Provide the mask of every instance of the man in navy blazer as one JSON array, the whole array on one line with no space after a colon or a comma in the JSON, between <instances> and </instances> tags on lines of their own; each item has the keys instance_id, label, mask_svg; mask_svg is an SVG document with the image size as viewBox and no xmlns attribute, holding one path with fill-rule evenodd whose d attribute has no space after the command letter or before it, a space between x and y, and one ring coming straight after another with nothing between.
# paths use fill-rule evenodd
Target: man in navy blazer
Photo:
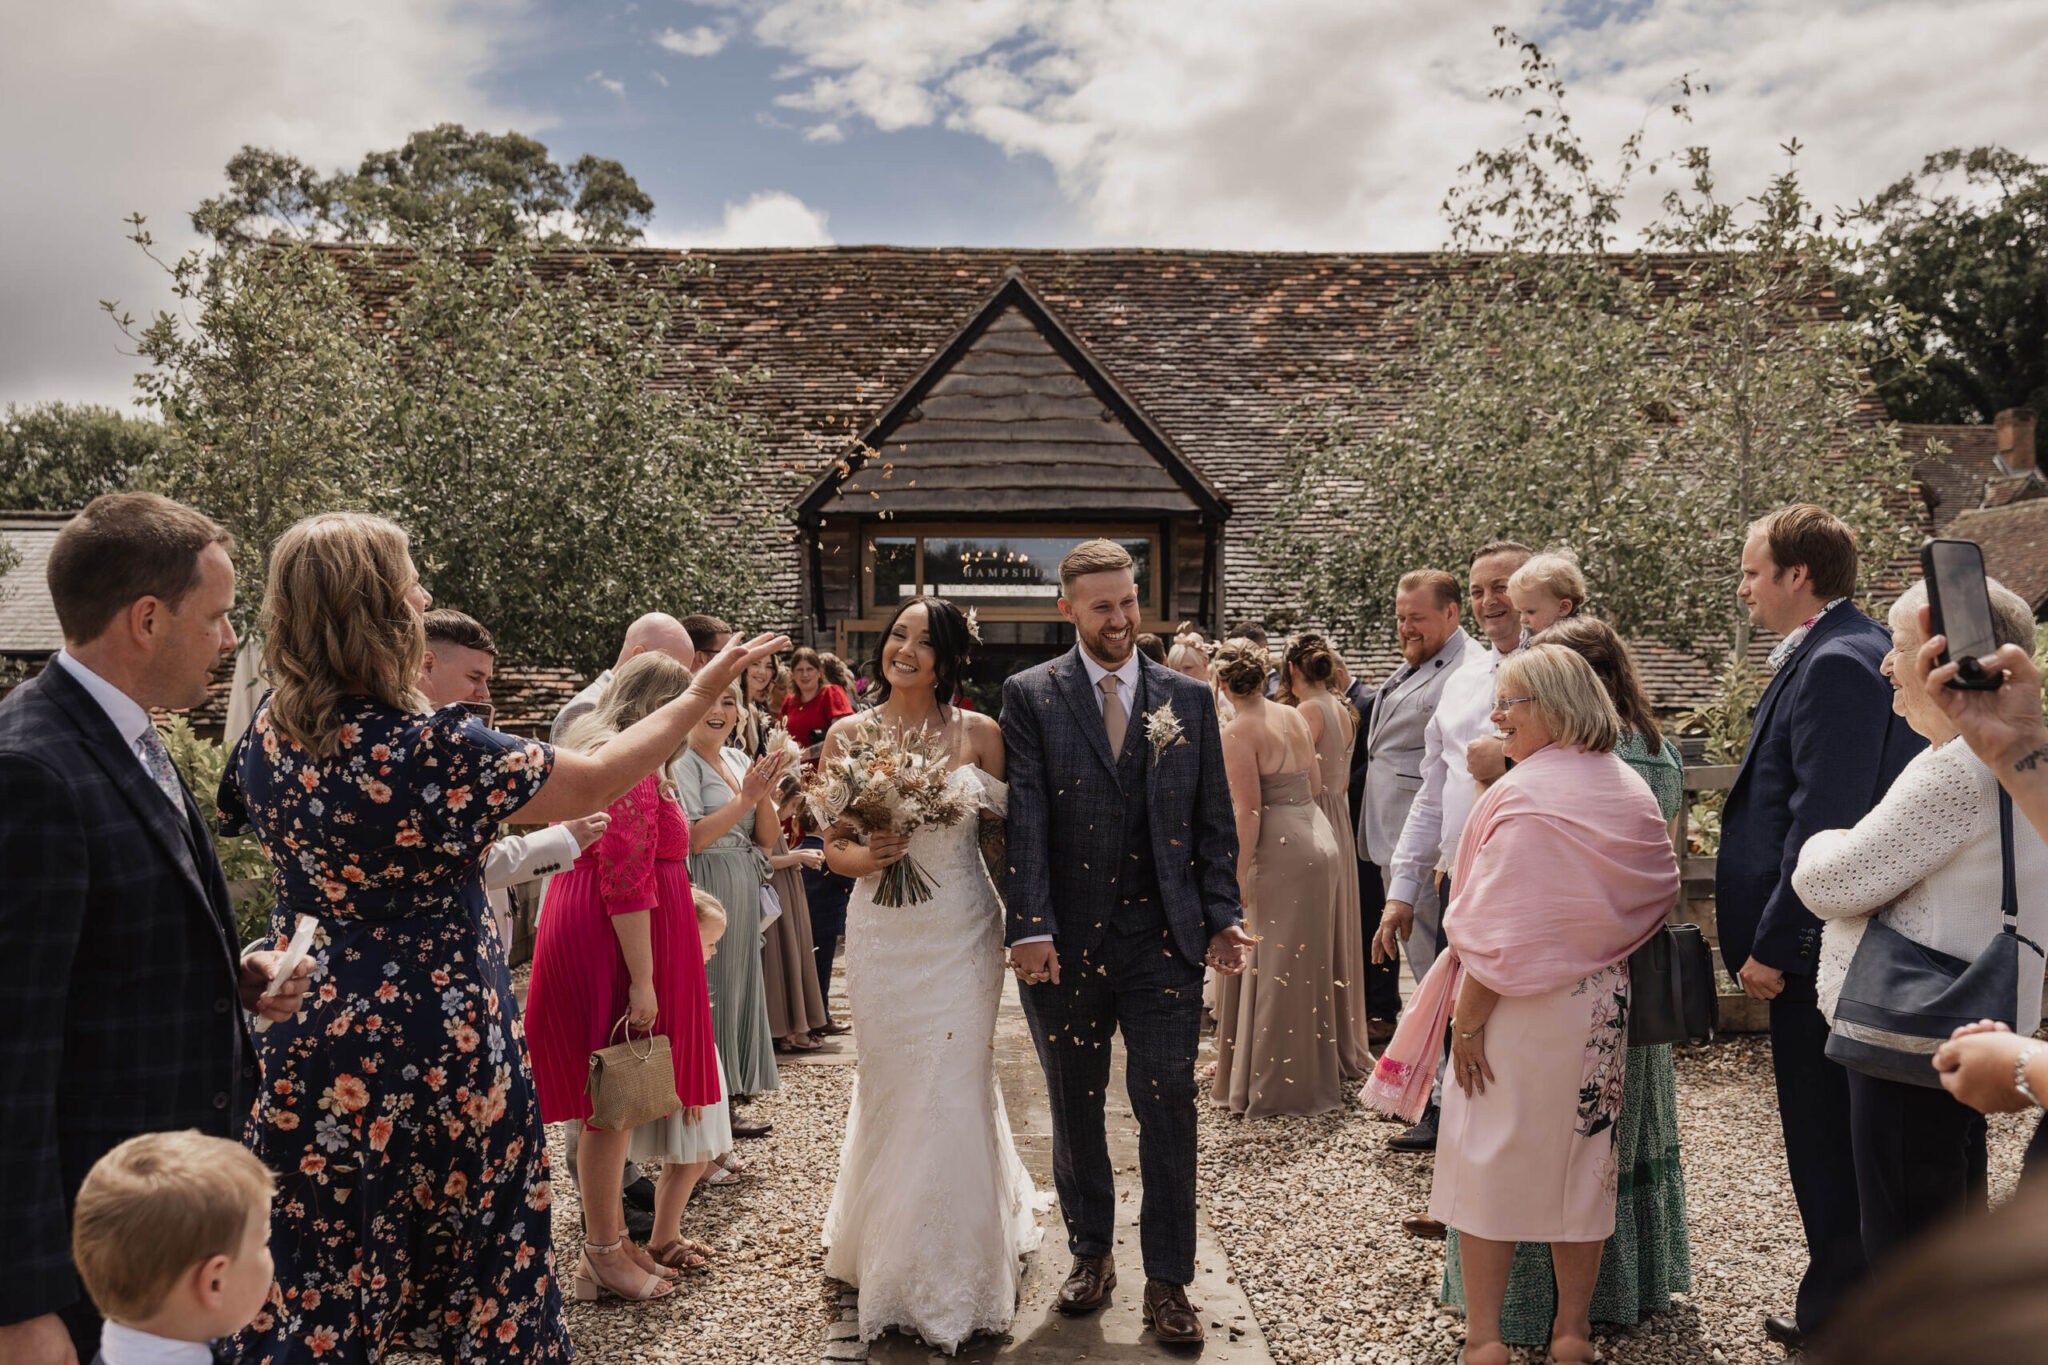
<instances>
[{"instance_id":1,"label":"man in navy blazer","mask_svg":"<svg viewBox=\"0 0 2048 1365\"><path fill-rule=\"evenodd\" d=\"M1055 1179L1074 1263L1055 1300L1062 1313L1093 1312L1115 1285L1117 1191L1103 1127L1114 1033L1125 1041L1128 1096L1139 1125L1140 1248L1147 1279L1141 1305L1143 1322L1162 1343L1192 1346L1205 1332L1184 1290L1194 1280L1197 1230L1197 1060L1204 962L1232 975L1243 969L1252 938L1244 929L1237 876L1238 844L1213 697L1205 685L1154 663L1134 649L1141 611L1131 557L1113 541L1089 541L1069 552L1060 566L1062 614L1076 627L1075 650L1006 679L1001 717L1009 788L1007 851L1009 866L1006 934L1025 1016L1049 1085Z\"/></svg>"},{"instance_id":2,"label":"man in navy blazer","mask_svg":"<svg viewBox=\"0 0 2048 1365\"><path fill-rule=\"evenodd\" d=\"M1854 532L1822 508L1802 503L1774 513L1751 526L1743 554L1739 595L1756 625L1785 636L1771 656L1776 671L1758 706L1748 747L1725 807L1717 872L1717 925L1725 963L1749 996L1769 1001L1777 1093L1790 1174L1810 1253L1793 1318L1767 1316L1766 1335L1795 1348L1825 1322L1838 1301L1866 1272L1851 1151L1846 1073L1823 1055L1829 1029L1817 1006L1815 984L1822 925L1793 892L1791 875L1804 842L1817 831L1851 827L1873 807L1924 741L1892 712L1892 686L1879 670L1891 647L1890 632L1848 600L1858 579Z\"/></svg>"},{"instance_id":3,"label":"man in navy blazer","mask_svg":"<svg viewBox=\"0 0 2048 1365\"><path fill-rule=\"evenodd\" d=\"M101 1322L75 1276L70 1256L71 1205L87 1171L104 1152L137 1133L187 1128L238 1140L257 1092L258 1065L243 1023L245 1009L279 1020L295 1013L312 969L307 963L272 997L263 994L279 953L239 950L227 887L203 819L150 720L149 707L183 709L205 700L209 678L236 646L228 618L236 586L227 533L197 512L148 493L99 497L59 533L48 562L49 585L66 644L43 671L0 700L0 860L9 880L0 900L0 1259L0 1360L10 1365L76 1365L96 1352Z\"/></svg>"}]
</instances>

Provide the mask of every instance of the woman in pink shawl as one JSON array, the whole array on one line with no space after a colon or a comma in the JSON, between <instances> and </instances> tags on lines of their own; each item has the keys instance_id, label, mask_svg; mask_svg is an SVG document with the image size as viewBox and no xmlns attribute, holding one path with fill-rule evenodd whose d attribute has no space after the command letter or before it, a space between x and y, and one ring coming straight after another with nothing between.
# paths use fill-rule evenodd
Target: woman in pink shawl
<instances>
[{"instance_id":1,"label":"woman in pink shawl","mask_svg":"<svg viewBox=\"0 0 2048 1365\"><path fill-rule=\"evenodd\" d=\"M1494 720L1514 767L1478 801L1462 838L1452 882L1461 890L1443 926L1449 948L1428 972L1368 1088L1368 1103L1413 1120L1425 1104L1448 1024L1452 1047L1429 1214L1458 1231L1467 1306L1466 1365L1502 1365L1510 1358L1499 1332L1500 1307L1517 1241L1550 1243L1559 1293L1550 1357L1563 1363L1596 1360L1588 1314L1604 1242L1613 1231L1616 1185L1612 1127L1620 1106L1627 1045L1628 955L1660 928L1677 895L1680 877L1665 822L1648 786L1613 754L1620 723L1607 693L1584 658L1558 645L1537 645L1505 659L1497 675Z\"/></svg>"}]
</instances>

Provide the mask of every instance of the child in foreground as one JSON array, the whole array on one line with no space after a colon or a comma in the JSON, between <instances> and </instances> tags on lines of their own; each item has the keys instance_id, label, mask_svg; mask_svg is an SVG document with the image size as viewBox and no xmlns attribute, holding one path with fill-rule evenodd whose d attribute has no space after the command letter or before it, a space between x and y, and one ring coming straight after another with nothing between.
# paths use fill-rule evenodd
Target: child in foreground
<instances>
[{"instance_id":1,"label":"child in foreground","mask_svg":"<svg viewBox=\"0 0 2048 1365\"><path fill-rule=\"evenodd\" d=\"M248 1325L264 1307L275 1276L269 1241L273 1180L267 1169L242 1144L188 1130L144 1134L120 1143L93 1165L80 1190L74 1210L73 1259L80 1280L106 1320L95 1365L166 1365L212 1361L210 1343Z\"/></svg>"}]
</instances>

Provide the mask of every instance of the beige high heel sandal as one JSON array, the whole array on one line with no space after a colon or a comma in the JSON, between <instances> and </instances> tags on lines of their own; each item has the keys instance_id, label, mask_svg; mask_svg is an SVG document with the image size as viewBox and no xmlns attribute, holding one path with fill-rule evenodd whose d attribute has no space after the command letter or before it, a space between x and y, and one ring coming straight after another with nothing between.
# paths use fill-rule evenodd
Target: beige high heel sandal
<instances>
[{"instance_id":1,"label":"beige high heel sandal","mask_svg":"<svg viewBox=\"0 0 2048 1365\"><path fill-rule=\"evenodd\" d=\"M608 1257L620 1252L625 1242L621 1239L609 1244L595 1244L585 1241L572 1280L572 1296L576 1302L593 1302L607 1293L628 1301L643 1302L663 1297L673 1291L673 1282L646 1272L628 1258L621 1257L624 1271L637 1278L637 1282L616 1283L599 1271L598 1263L592 1261L592 1253Z\"/></svg>"}]
</instances>

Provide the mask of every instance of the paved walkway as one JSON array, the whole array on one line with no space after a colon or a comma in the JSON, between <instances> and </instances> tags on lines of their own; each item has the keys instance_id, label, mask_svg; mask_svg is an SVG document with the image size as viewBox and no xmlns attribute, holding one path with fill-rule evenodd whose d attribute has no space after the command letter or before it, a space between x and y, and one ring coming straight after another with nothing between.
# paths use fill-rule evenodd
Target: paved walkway
<instances>
[{"instance_id":1,"label":"paved walkway","mask_svg":"<svg viewBox=\"0 0 2048 1365\"><path fill-rule=\"evenodd\" d=\"M1008 1338L973 1338L952 1358L964 1365L1049 1365L1053 1362L1190 1360L1194 1352L1161 1345L1143 1331L1140 1305L1143 1277L1138 1251L1138 1133L1124 1090L1124 1056L1120 1038L1115 1049L1107 1117L1110 1152L1119 1176L1118 1285L1105 1308L1083 1318L1064 1317L1051 1307L1056 1290L1071 1263L1057 1206L1045 1215L1046 1238L1040 1251L1027 1259L1017 1319ZM1014 986L1006 983L996 1031L997 1070L1019 1153L1041 1193L1052 1193L1051 1123L1044 1083ZM1188 1293L1201 1309L1210 1337L1199 1359L1219 1365L1269 1365L1271 1358L1243 1291L1233 1281L1226 1256L1209 1231L1205 1212L1198 1227L1197 1278ZM947 1358L915 1339L891 1332L870 1344L865 1359L883 1364ZM836 1037L832 1051L805 1055L804 1063L845 1064L855 1049ZM829 1343L827 1358L858 1358L845 1342ZM843 997L834 996L835 1017L845 1018Z\"/></svg>"}]
</instances>

